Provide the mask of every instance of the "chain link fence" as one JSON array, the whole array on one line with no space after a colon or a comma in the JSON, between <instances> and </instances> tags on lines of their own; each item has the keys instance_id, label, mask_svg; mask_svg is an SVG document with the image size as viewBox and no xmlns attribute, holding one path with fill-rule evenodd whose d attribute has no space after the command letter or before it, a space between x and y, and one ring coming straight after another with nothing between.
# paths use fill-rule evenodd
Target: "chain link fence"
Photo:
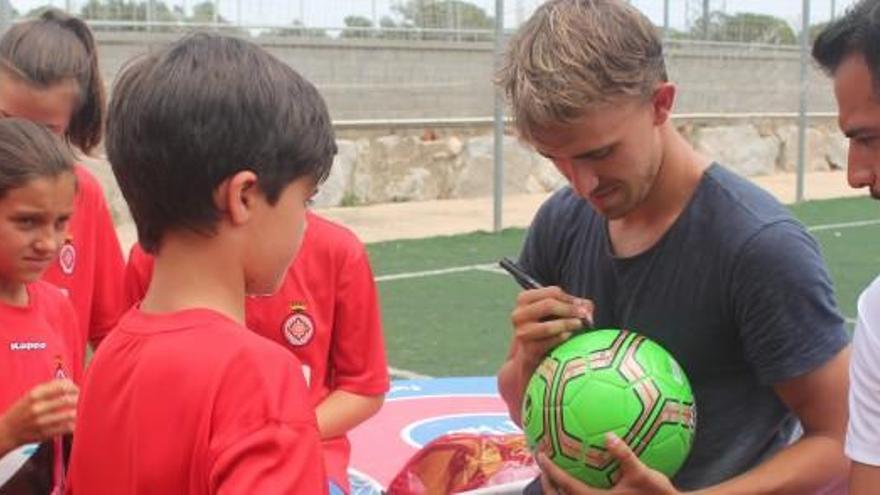
<instances>
[{"instance_id":1,"label":"chain link fence","mask_svg":"<svg viewBox=\"0 0 880 495\"><path fill-rule=\"evenodd\" d=\"M491 133L492 120L497 120L496 95L492 80L498 56L494 41L513 32L543 2L536 0L55 0L0 0L0 14L7 23L34 14L49 5L86 18L97 34L105 80L111 82L124 62L148 46L166 42L195 29L221 30L256 40L318 85L344 138L367 139L404 132L419 133L428 137L453 133L439 130L455 127L458 140ZM707 122L720 127L753 126L746 134L763 140L772 139L780 152L762 157L784 170L841 166L826 156L811 167L810 156L822 151L806 148L810 125L820 123L822 135L814 141L818 147L829 144L835 107L829 82L804 53L813 37L855 0L631 0L663 33L670 75L680 88L675 110L682 122L697 123L684 131L697 131ZM798 137L792 142L791 126L799 126ZM431 200L453 194L440 191Z\"/></svg>"}]
</instances>

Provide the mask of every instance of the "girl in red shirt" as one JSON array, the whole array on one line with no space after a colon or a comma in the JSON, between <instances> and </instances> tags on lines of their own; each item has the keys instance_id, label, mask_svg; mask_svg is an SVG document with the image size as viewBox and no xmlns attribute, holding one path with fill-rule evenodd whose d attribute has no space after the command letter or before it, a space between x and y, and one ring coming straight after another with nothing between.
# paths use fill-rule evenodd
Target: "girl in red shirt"
<instances>
[{"instance_id":1,"label":"girl in red shirt","mask_svg":"<svg viewBox=\"0 0 880 495\"><path fill-rule=\"evenodd\" d=\"M90 153L102 139L105 105L104 86L100 75L94 38L85 23L58 10L50 9L37 18L12 25L0 39L0 116L21 117L43 125L86 154ZM124 260L102 190L96 179L82 165L76 165L74 170L78 181L78 189L74 202L74 213L69 222L69 228L56 260L47 269L43 279L62 289L74 306L80 334L76 337L83 351L90 341L94 346L112 329L123 310L122 289Z\"/></svg>"},{"instance_id":2,"label":"girl in red shirt","mask_svg":"<svg viewBox=\"0 0 880 495\"><path fill-rule=\"evenodd\" d=\"M0 493L62 494L64 478L64 443L61 437L73 431L78 390L75 384L79 379L82 357L76 342L68 340L76 331L76 321L71 304L58 288L39 280L54 261L64 241L67 225L72 213L76 188L73 160L63 145L49 130L23 119L0 119L0 378L0 457L15 451L4 464L14 463L15 469L0 471Z\"/></svg>"}]
</instances>

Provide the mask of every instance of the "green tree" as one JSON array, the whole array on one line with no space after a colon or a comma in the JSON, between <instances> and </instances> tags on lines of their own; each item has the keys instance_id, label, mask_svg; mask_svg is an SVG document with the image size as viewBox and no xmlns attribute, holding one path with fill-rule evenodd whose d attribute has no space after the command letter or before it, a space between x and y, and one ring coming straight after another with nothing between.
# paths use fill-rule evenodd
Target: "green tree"
<instances>
[{"instance_id":1,"label":"green tree","mask_svg":"<svg viewBox=\"0 0 880 495\"><path fill-rule=\"evenodd\" d=\"M381 18L379 22L380 31L377 33L377 37L384 39L406 39L409 35L404 31L398 31L397 29L407 27L403 25L398 25L392 17L386 15Z\"/></svg>"},{"instance_id":2,"label":"green tree","mask_svg":"<svg viewBox=\"0 0 880 495\"><path fill-rule=\"evenodd\" d=\"M463 0L407 0L406 2L393 6L392 10L403 19L398 23L399 27L430 29L467 30L490 30L494 28L494 18L488 15L485 10L474 4ZM447 33L426 33L425 39L455 39L460 38L461 34ZM486 40L491 39L491 35L475 35L470 34L467 39Z\"/></svg>"},{"instance_id":3,"label":"green tree","mask_svg":"<svg viewBox=\"0 0 880 495\"><path fill-rule=\"evenodd\" d=\"M344 18L344 23L346 27L340 34L340 38L373 38L375 34L371 28L373 28L373 22L364 16L350 15Z\"/></svg>"},{"instance_id":4,"label":"green tree","mask_svg":"<svg viewBox=\"0 0 880 495\"><path fill-rule=\"evenodd\" d=\"M13 20L19 16L19 12L14 8L9 0L0 0L0 22L5 22ZM44 9L48 7L48 5L42 8Z\"/></svg>"},{"instance_id":5,"label":"green tree","mask_svg":"<svg viewBox=\"0 0 880 495\"><path fill-rule=\"evenodd\" d=\"M206 24L213 23L215 20L215 6L213 2L207 0L192 6L192 15L186 18L187 22ZM229 22L228 20L217 14L217 22L225 24Z\"/></svg>"},{"instance_id":6,"label":"green tree","mask_svg":"<svg viewBox=\"0 0 880 495\"><path fill-rule=\"evenodd\" d=\"M709 17L708 27L702 18L698 20L690 30L690 38L726 42L738 42L772 44L797 44L797 37L793 29L784 19L764 14L746 13L729 14L715 11Z\"/></svg>"},{"instance_id":7,"label":"green tree","mask_svg":"<svg viewBox=\"0 0 880 495\"><path fill-rule=\"evenodd\" d=\"M322 29L306 27L299 19L292 21L290 26L275 27L264 31L260 34L260 37L286 37L313 38L323 39L328 37L326 31Z\"/></svg>"},{"instance_id":8,"label":"green tree","mask_svg":"<svg viewBox=\"0 0 880 495\"><path fill-rule=\"evenodd\" d=\"M810 44L812 44L821 33L828 27L829 23L828 21L817 24L811 25L809 31L809 36Z\"/></svg>"},{"instance_id":9,"label":"green tree","mask_svg":"<svg viewBox=\"0 0 880 495\"><path fill-rule=\"evenodd\" d=\"M163 2L159 1L147 2L149 1L133 2L122 0L90 0L80 9L80 15L83 19L102 21L152 22L175 23L181 21L180 17ZM121 26L111 28L115 30L146 30L145 26ZM167 26L160 28L153 26L151 30L169 30Z\"/></svg>"},{"instance_id":10,"label":"green tree","mask_svg":"<svg viewBox=\"0 0 880 495\"><path fill-rule=\"evenodd\" d=\"M40 16L44 12L49 9L54 8L51 4L47 4L37 7L33 8L24 13L22 17L27 18L34 18Z\"/></svg>"}]
</instances>

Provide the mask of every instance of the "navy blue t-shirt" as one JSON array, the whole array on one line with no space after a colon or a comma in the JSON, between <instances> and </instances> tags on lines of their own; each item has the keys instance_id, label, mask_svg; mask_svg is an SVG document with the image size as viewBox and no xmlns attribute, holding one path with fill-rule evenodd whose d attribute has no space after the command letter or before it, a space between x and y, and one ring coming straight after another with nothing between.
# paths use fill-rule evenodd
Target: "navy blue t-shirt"
<instances>
[{"instance_id":1,"label":"navy blue t-shirt","mask_svg":"<svg viewBox=\"0 0 880 495\"><path fill-rule=\"evenodd\" d=\"M849 343L843 320L837 309L832 284L816 241L792 215L768 193L715 163L706 172L682 214L659 241L649 250L628 259L613 255L606 220L568 186L555 194L541 207L530 228L519 261L544 285L558 285L568 293L594 301L596 328L625 328L644 334L669 350L683 367L692 385L697 405L697 431L694 446L685 465L673 481L680 489L694 489L713 485L749 470L790 442L797 420L773 391L772 385L806 374L823 365Z\"/></svg>"}]
</instances>

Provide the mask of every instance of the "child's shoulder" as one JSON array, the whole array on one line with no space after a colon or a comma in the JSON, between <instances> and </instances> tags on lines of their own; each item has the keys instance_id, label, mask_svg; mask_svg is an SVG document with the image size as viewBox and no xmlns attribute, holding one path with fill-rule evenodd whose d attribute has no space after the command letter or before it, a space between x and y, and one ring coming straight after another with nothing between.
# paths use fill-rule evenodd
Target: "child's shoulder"
<instances>
[{"instance_id":1,"label":"child's shoulder","mask_svg":"<svg viewBox=\"0 0 880 495\"><path fill-rule=\"evenodd\" d=\"M84 195L90 196L94 194L103 194L102 188L97 178L89 171L87 167L78 163L74 165L74 170L78 183L78 190Z\"/></svg>"},{"instance_id":2,"label":"child's shoulder","mask_svg":"<svg viewBox=\"0 0 880 495\"><path fill-rule=\"evenodd\" d=\"M65 312L69 309L72 313L73 309L72 304L67 294L60 288L55 285L43 280L38 280L28 284L28 291L34 305L44 308Z\"/></svg>"},{"instance_id":3,"label":"child's shoulder","mask_svg":"<svg viewBox=\"0 0 880 495\"><path fill-rule=\"evenodd\" d=\"M64 290L48 282L42 280L38 280L27 285L30 299L30 305L33 311L41 315L50 326L66 335L73 335L78 326L78 321L74 307Z\"/></svg>"},{"instance_id":4,"label":"child's shoulder","mask_svg":"<svg viewBox=\"0 0 880 495\"><path fill-rule=\"evenodd\" d=\"M307 225L302 245L297 259L302 260L311 259L316 262L330 266L342 265L366 257L366 247L356 234L348 228L334 221L310 211L307 215Z\"/></svg>"},{"instance_id":5,"label":"child's shoulder","mask_svg":"<svg viewBox=\"0 0 880 495\"><path fill-rule=\"evenodd\" d=\"M154 345L166 348L161 351L168 354L180 353L187 360L197 349L198 359L192 361L203 361L214 367L241 361L249 362L258 367L265 365L275 366L280 362L290 361L290 354L275 344L251 331L241 324L216 311L196 308L168 314L154 315L134 309L125 315L118 325L118 329L131 336L148 338L164 336L168 339L156 339Z\"/></svg>"},{"instance_id":6,"label":"child's shoulder","mask_svg":"<svg viewBox=\"0 0 880 495\"><path fill-rule=\"evenodd\" d=\"M273 417L286 416L290 419L308 419L308 415L303 412L310 409L288 404L278 410L279 404L287 401L282 398L291 393L299 399L305 395L305 384L301 374L301 364L296 357L276 343L257 334L242 325L216 313L212 315L205 311L201 324L195 321L196 341L184 351L181 357L189 360L192 374L198 376L203 372L209 386L216 387L216 395L234 403L246 400L265 403L257 409ZM194 359L195 351L199 356Z\"/></svg>"},{"instance_id":7,"label":"child's shoulder","mask_svg":"<svg viewBox=\"0 0 880 495\"><path fill-rule=\"evenodd\" d=\"M306 217L307 221L306 236L310 242L327 247L353 249L361 249L363 244L354 232L345 226L309 210Z\"/></svg>"}]
</instances>

